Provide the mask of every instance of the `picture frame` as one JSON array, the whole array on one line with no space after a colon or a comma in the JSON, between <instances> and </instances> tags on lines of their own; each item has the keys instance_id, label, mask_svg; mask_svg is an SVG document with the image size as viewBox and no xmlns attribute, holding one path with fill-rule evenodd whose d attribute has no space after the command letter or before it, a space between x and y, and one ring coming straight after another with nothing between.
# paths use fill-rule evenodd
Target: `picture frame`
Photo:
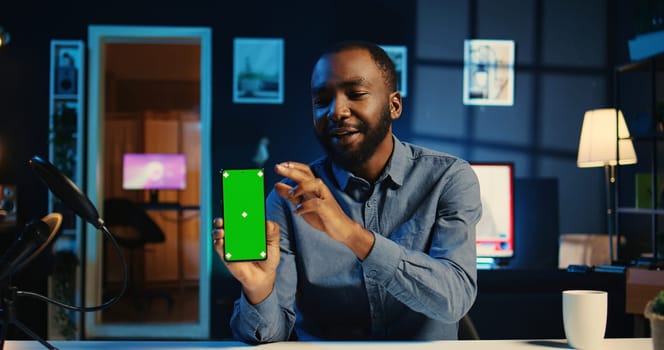
<instances>
[{"instance_id":1,"label":"picture frame","mask_svg":"<svg viewBox=\"0 0 664 350\"><path fill-rule=\"evenodd\" d=\"M76 43L62 42L53 46L53 71L54 77L53 82L54 94L62 96L68 95L74 97L78 94L79 84L79 73L81 70L81 63L83 59L82 54L82 50L78 47Z\"/></svg>"},{"instance_id":2,"label":"picture frame","mask_svg":"<svg viewBox=\"0 0 664 350\"><path fill-rule=\"evenodd\" d=\"M283 104L284 96L284 38L234 38L233 97L233 103L276 104Z\"/></svg>"},{"instance_id":3,"label":"picture frame","mask_svg":"<svg viewBox=\"0 0 664 350\"><path fill-rule=\"evenodd\" d=\"M511 40L496 40L470 39L464 41L464 58L463 101L464 105L479 105L512 106L514 102L514 76L515 42Z\"/></svg>"},{"instance_id":4,"label":"picture frame","mask_svg":"<svg viewBox=\"0 0 664 350\"><path fill-rule=\"evenodd\" d=\"M402 97L407 97L407 73L408 75L407 66L408 68L407 61L408 56L407 53L407 47L398 45L379 45L385 51L392 60L394 64L397 75L397 90L401 92Z\"/></svg>"}]
</instances>

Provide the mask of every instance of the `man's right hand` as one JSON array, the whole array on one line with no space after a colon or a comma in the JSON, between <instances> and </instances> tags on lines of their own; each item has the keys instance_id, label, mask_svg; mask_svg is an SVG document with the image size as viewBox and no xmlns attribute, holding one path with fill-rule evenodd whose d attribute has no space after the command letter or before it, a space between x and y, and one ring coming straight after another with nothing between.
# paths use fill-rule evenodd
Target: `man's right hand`
<instances>
[{"instance_id":1,"label":"man's right hand","mask_svg":"<svg viewBox=\"0 0 664 350\"><path fill-rule=\"evenodd\" d=\"M267 247L267 259L263 261L247 262L226 262L223 257L224 255L224 238L223 219L219 218L215 218L213 222L213 230L212 234L214 249L231 273L242 285L245 296L250 303L255 305L261 302L269 296L272 291L276 277L276 273L280 258L280 245L279 225L271 221L266 221Z\"/></svg>"}]
</instances>

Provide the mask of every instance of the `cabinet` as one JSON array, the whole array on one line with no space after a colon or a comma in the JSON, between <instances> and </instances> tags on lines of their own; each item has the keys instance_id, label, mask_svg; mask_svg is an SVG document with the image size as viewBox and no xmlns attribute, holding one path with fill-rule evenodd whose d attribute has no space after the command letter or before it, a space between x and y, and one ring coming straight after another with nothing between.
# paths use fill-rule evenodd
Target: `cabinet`
<instances>
[{"instance_id":1,"label":"cabinet","mask_svg":"<svg viewBox=\"0 0 664 350\"><path fill-rule=\"evenodd\" d=\"M83 42L78 40L51 40L51 52L49 108L49 132L50 136L49 149L49 161L82 189L82 140L83 118L83 65L84 61ZM77 218L71 210L64 205L49 192L49 212L56 211L63 214L62 235L59 241L72 241L69 248L77 252L80 248L78 229L81 225L81 220Z\"/></svg>"},{"instance_id":2,"label":"cabinet","mask_svg":"<svg viewBox=\"0 0 664 350\"><path fill-rule=\"evenodd\" d=\"M625 238L625 243L618 251L618 260L651 267L659 264L664 260L662 228L664 227L664 209L662 200L664 187L663 157L664 152L664 70L664 54L620 66L615 69L615 107L623 111L638 158L638 164L630 166L616 166L614 194L615 204L615 231L618 238ZM621 147L616 146L619 153Z\"/></svg>"}]
</instances>

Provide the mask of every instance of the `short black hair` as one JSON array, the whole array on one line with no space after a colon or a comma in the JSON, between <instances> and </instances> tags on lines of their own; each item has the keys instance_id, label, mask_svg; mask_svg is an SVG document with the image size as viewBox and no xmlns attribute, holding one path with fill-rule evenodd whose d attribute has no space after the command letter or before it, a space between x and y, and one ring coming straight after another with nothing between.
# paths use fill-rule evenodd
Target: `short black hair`
<instances>
[{"instance_id":1,"label":"short black hair","mask_svg":"<svg viewBox=\"0 0 664 350\"><path fill-rule=\"evenodd\" d=\"M323 51L322 56L326 55L354 49L362 49L367 50L376 64L383 74L386 86L388 87L389 91L396 91L397 86L396 75L396 69L394 63L385 51L385 50L378 45L371 42L358 40L351 40L347 41L343 41L336 44Z\"/></svg>"}]
</instances>

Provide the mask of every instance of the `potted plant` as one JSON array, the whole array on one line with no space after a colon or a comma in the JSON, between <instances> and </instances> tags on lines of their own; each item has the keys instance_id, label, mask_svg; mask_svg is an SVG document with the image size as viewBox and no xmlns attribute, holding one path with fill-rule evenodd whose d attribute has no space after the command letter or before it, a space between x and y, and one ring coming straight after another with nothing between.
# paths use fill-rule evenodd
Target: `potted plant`
<instances>
[{"instance_id":1,"label":"potted plant","mask_svg":"<svg viewBox=\"0 0 664 350\"><path fill-rule=\"evenodd\" d=\"M75 305L76 291L76 270L79 264L79 260L77 256L73 251L62 250L54 253L54 260L52 294L53 298L60 302L71 305ZM55 310L54 320L56 329L63 338L68 340L77 339L77 325L76 318L78 313L58 306Z\"/></svg>"},{"instance_id":2,"label":"potted plant","mask_svg":"<svg viewBox=\"0 0 664 350\"><path fill-rule=\"evenodd\" d=\"M52 127L50 131L50 139L52 150L52 163L57 168L66 176L74 182L80 181L75 176L77 144L77 113L75 108L64 101L57 102L55 111L52 117ZM59 212L63 215L63 228L70 228L75 227L75 215L73 211L64 205L57 197L53 196L52 201L54 211Z\"/></svg>"},{"instance_id":3,"label":"potted plant","mask_svg":"<svg viewBox=\"0 0 664 350\"><path fill-rule=\"evenodd\" d=\"M654 349L664 349L664 290L661 290L655 298L649 301L646 305L644 315L650 322L651 335L653 340Z\"/></svg>"},{"instance_id":4,"label":"potted plant","mask_svg":"<svg viewBox=\"0 0 664 350\"><path fill-rule=\"evenodd\" d=\"M59 169L62 173L74 182L79 181L76 177L77 147L77 139L78 135L77 124L78 117L75 104L67 101L57 101L55 110L52 116L52 127L49 131L52 154L51 160L54 166ZM77 295L77 269L80 262L73 248L62 250L54 246L54 269L52 273L50 296L57 300L66 304L73 305ZM53 330L57 332L62 339L77 339L77 313L67 309L58 307L52 309L52 321L54 325ZM76 229L76 214L56 196L51 196L52 210L63 214L63 220L60 231ZM60 236L60 244L66 238L68 242L73 242L73 237L69 234Z\"/></svg>"}]
</instances>

